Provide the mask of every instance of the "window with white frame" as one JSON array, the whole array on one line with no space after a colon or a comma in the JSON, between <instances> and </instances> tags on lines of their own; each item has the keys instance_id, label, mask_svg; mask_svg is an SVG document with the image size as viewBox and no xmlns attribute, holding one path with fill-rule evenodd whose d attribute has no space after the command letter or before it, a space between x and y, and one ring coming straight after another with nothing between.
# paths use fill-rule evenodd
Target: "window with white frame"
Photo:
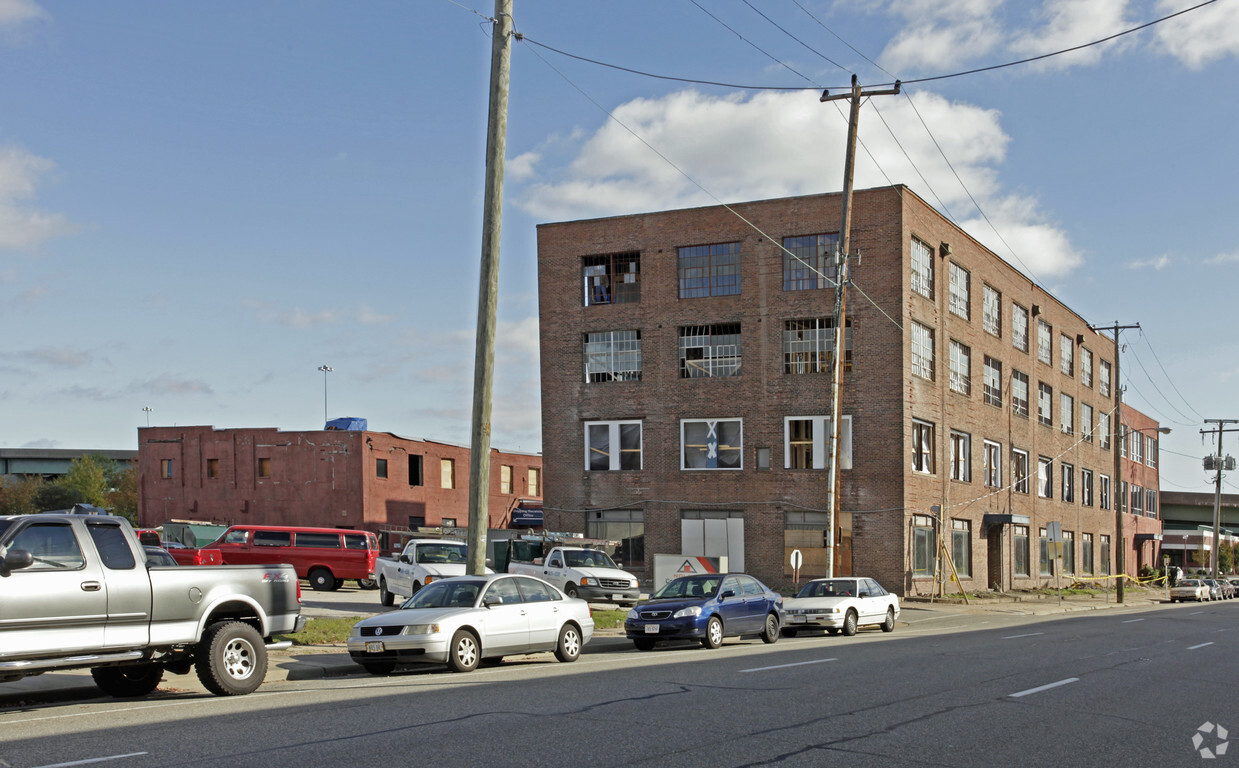
<instances>
[{"instance_id":1,"label":"window with white frame","mask_svg":"<svg viewBox=\"0 0 1239 768\"><path fill-rule=\"evenodd\" d=\"M923 420L914 419L912 426L912 469L916 472L932 474L934 470L934 424Z\"/></svg>"},{"instance_id":2,"label":"window with white frame","mask_svg":"<svg viewBox=\"0 0 1239 768\"><path fill-rule=\"evenodd\" d=\"M1029 494L1030 465L1029 452L1012 448L1012 487L1017 492L1025 494Z\"/></svg>"},{"instance_id":3,"label":"window with white frame","mask_svg":"<svg viewBox=\"0 0 1239 768\"><path fill-rule=\"evenodd\" d=\"M983 329L992 335L1001 337L1002 333L1001 320L1002 316L1001 307L1001 293L988 285L983 285Z\"/></svg>"},{"instance_id":4,"label":"window with white frame","mask_svg":"<svg viewBox=\"0 0 1239 768\"><path fill-rule=\"evenodd\" d=\"M1103 449L1109 449L1111 445L1111 438L1110 415L1106 412L1102 411L1098 413L1098 428L1099 446Z\"/></svg>"},{"instance_id":5,"label":"window with white frame","mask_svg":"<svg viewBox=\"0 0 1239 768\"><path fill-rule=\"evenodd\" d=\"M1085 403L1080 403L1080 416L1081 432L1084 440L1088 442L1093 442L1094 438L1094 410L1092 406Z\"/></svg>"},{"instance_id":6,"label":"window with white frame","mask_svg":"<svg viewBox=\"0 0 1239 768\"><path fill-rule=\"evenodd\" d=\"M1093 385L1093 355L1091 351L1082 347L1080 351L1080 380L1083 385L1091 388Z\"/></svg>"},{"instance_id":7,"label":"window with white frame","mask_svg":"<svg viewBox=\"0 0 1239 768\"><path fill-rule=\"evenodd\" d=\"M949 265L949 308L952 313L964 319L970 319L970 273L952 260Z\"/></svg>"},{"instance_id":8,"label":"window with white frame","mask_svg":"<svg viewBox=\"0 0 1239 768\"><path fill-rule=\"evenodd\" d=\"M1093 535L1090 533L1082 533L1081 548L1081 572L1086 575L1092 574L1094 566Z\"/></svg>"},{"instance_id":9,"label":"window with white frame","mask_svg":"<svg viewBox=\"0 0 1239 768\"><path fill-rule=\"evenodd\" d=\"M1012 342L1014 347L1019 350L1025 352L1029 352L1029 315L1027 309L1017 304L1012 303Z\"/></svg>"},{"instance_id":10,"label":"window with white frame","mask_svg":"<svg viewBox=\"0 0 1239 768\"><path fill-rule=\"evenodd\" d=\"M1025 525L1013 525L1013 545L1012 562L1014 575L1018 577L1029 577L1029 562L1030 528Z\"/></svg>"},{"instance_id":11,"label":"window with white frame","mask_svg":"<svg viewBox=\"0 0 1239 768\"><path fill-rule=\"evenodd\" d=\"M1154 489L1145 489L1146 504L1145 515L1151 518L1158 518L1158 491Z\"/></svg>"},{"instance_id":12,"label":"window with white frame","mask_svg":"<svg viewBox=\"0 0 1239 768\"><path fill-rule=\"evenodd\" d=\"M951 430L950 436L951 450L951 479L963 482L971 482L971 434L957 430Z\"/></svg>"},{"instance_id":13,"label":"window with white frame","mask_svg":"<svg viewBox=\"0 0 1239 768\"><path fill-rule=\"evenodd\" d=\"M1048 365L1052 365L1052 338L1053 330L1051 325L1044 320L1038 319L1037 352L1038 359L1043 363Z\"/></svg>"},{"instance_id":14,"label":"window with white frame","mask_svg":"<svg viewBox=\"0 0 1239 768\"><path fill-rule=\"evenodd\" d=\"M1111 371L1111 365L1108 361L1100 360L1098 374L1098 385L1099 393L1104 397L1110 397Z\"/></svg>"},{"instance_id":15,"label":"window with white frame","mask_svg":"<svg viewBox=\"0 0 1239 768\"><path fill-rule=\"evenodd\" d=\"M1042 424L1048 426L1052 426L1053 421L1052 414L1052 388L1047 384L1043 382L1039 382L1038 393L1038 421Z\"/></svg>"},{"instance_id":16,"label":"window with white frame","mask_svg":"<svg viewBox=\"0 0 1239 768\"><path fill-rule=\"evenodd\" d=\"M584 280L584 305L588 306L638 302L640 298L640 252L635 252L582 257L582 272Z\"/></svg>"},{"instance_id":17,"label":"window with white frame","mask_svg":"<svg viewBox=\"0 0 1239 768\"><path fill-rule=\"evenodd\" d=\"M1145 462L1147 466L1155 468L1157 465L1158 442L1156 436L1146 435L1146 447Z\"/></svg>"},{"instance_id":18,"label":"window with white frame","mask_svg":"<svg viewBox=\"0 0 1239 768\"><path fill-rule=\"evenodd\" d=\"M986 404L1002 407L1002 362L985 355L983 367L983 399Z\"/></svg>"},{"instance_id":19,"label":"window with white frame","mask_svg":"<svg viewBox=\"0 0 1239 768\"><path fill-rule=\"evenodd\" d=\"M1088 507L1093 506L1094 497L1093 496L1093 470L1082 469L1080 478L1081 504Z\"/></svg>"},{"instance_id":20,"label":"window with white frame","mask_svg":"<svg viewBox=\"0 0 1239 768\"><path fill-rule=\"evenodd\" d=\"M933 253L928 245L916 238L911 239L911 286L912 290L930 299L934 299L934 270Z\"/></svg>"},{"instance_id":21,"label":"window with white frame","mask_svg":"<svg viewBox=\"0 0 1239 768\"><path fill-rule=\"evenodd\" d=\"M785 374L830 373L835 341L833 318L823 317L784 320L782 346ZM845 323L845 345L844 366L850 367L852 360L852 322L849 318Z\"/></svg>"},{"instance_id":22,"label":"window with white frame","mask_svg":"<svg viewBox=\"0 0 1239 768\"><path fill-rule=\"evenodd\" d=\"M1074 398L1064 393L1060 393L1060 415L1061 431L1065 434L1074 434Z\"/></svg>"},{"instance_id":23,"label":"window with white frame","mask_svg":"<svg viewBox=\"0 0 1239 768\"><path fill-rule=\"evenodd\" d=\"M911 321L911 355L912 371L914 375L930 380L934 380L934 330L916 321Z\"/></svg>"},{"instance_id":24,"label":"window with white frame","mask_svg":"<svg viewBox=\"0 0 1239 768\"><path fill-rule=\"evenodd\" d=\"M585 471L603 471L642 470L643 449L642 436L642 422L638 420L585 422Z\"/></svg>"},{"instance_id":25,"label":"window with white frame","mask_svg":"<svg viewBox=\"0 0 1239 768\"><path fill-rule=\"evenodd\" d=\"M971 389L970 363L971 359L971 351L970 347L952 339L950 353L950 386L951 390L964 395L970 395Z\"/></svg>"},{"instance_id":26,"label":"window with white frame","mask_svg":"<svg viewBox=\"0 0 1239 768\"><path fill-rule=\"evenodd\" d=\"M1070 376L1074 376L1074 343L1073 338L1063 333L1060 337L1060 371L1065 375Z\"/></svg>"},{"instance_id":27,"label":"window with white frame","mask_svg":"<svg viewBox=\"0 0 1239 768\"><path fill-rule=\"evenodd\" d=\"M1063 574L1075 574L1075 566L1074 531L1062 531L1063 543Z\"/></svg>"},{"instance_id":28,"label":"window with white frame","mask_svg":"<svg viewBox=\"0 0 1239 768\"><path fill-rule=\"evenodd\" d=\"M984 440L983 444L984 456L984 466L985 486L993 488L1002 488L1002 481L1001 465L1002 461L1002 448L1000 443Z\"/></svg>"},{"instance_id":29,"label":"window with white frame","mask_svg":"<svg viewBox=\"0 0 1239 768\"><path fill-rule=\"evenodd\" d=\"M1101 573L1108 576L1111 572L1111 536L1104 534L1099 535L1100 545Z\"/></svg>"},{"instance_id":30,"label":"window with white frame","mask_svg":"<svg viewBox=\"0 0 1239 768\"><path fill-rule=\"evenodd\" d=\"M1143 448L1144 436L1141 432L1128 428L1127 430L1129 437L1128 441L1131 447L1131 459L1136 463L1143 463Z\"/></svg>"},{"instance_id":31,"label":"window with white frame","mask_svg":"<svg viewBox=\"0 0 1239 768\"><path fill-rule=\"evenodd\" d=\"M1012 375L1012 400L1013 412L1018 416L1028 417L1030 405L1029 400L1030 395L1029 390L1029 380L1027 375L1017 370L1013 370Z\"/></svg>"},{"instance_id":32,"label":"window with white frame","mask_svg":"<svg viewBox=\"0 0 1239 768\"><path fill-rule=\"evenodd\" d=\"M678 247L679 295L680 299L728 295L737 295L741 293L741 242Z\"/></svg>"},{"instance_id":33,"label":"window with white frame","mask_svg":"<svg viewBox=\"0 0 1239 768\"><path fill-rule=\"evenodd\" d=\"M784 452L786 469L829 469L829 459L831 416L806 416L784 417ZM842 415L839 448L840 469L852 469L852 445L851 416Z\"/></svg>"},{"instance_id":34,"label":"window with white frame","mask_svg":"<svg viewBox=\"0 0 1239 768\"><path fill-rule=\"evenodd\" d=\"M625 330L588 333L584 334L585 380L588 384L616 381L639 381L641 377L642 360L641 355L641 330Z\"/></svg>"},{"instance_id":35,"label":"window with white frame","mask_svg":"<svg viewBox=\"0 0 1239 768\"><path fill-rule=\"evenodd\" d=\"M1053 472L1052 459L1043 456L1038 459L1037 475L1038 483L1038 496L1042 498L1053 499Z\"/></svg>"},{"instance_id":36,"label":"window with white frame","mask_svg":"<svg viewBox=\"0 0 1239 768\"><path fill-rule=\"evenodd\" d=\"M835 269L835 254L840 236L837 233L783 237L783 291L823 289L834 285Z\"/></svg>"},{"instance_id":37,"label":"window with white frame","mask_svg":"<svg viewBox=\"0 0 1239 768\"><path fill-rule=\"evenodd\" d=\"M1119 423L1118 428L1118 439L1121 457L1126 458L1128 455L1128 441L1129 435L1127 425Z\"/></svg>"},{"instance_id":38,"label":"window with white frame","mask_svg":"<svg viewBox=\"0 0 1239 768\"><path fill-rule=\"evenodd\" d=\"M1047 576L1052 574L1047 528L1041 527L1039 530L1039 545L1040 555L1039 559L1040 565L1040 576Z\"/></svg>"},{"instance_id":39,"label":"window with white frame","mask_svg":"<svg viewBox=\"0 0 1239 768\"><path fill-rule=\"evenodd\" d=\"M679 350L680 378L734 377L740 375L742 358L741 327L739 323L679 327Z\"/></svg>"},{"instance_id":40,"label":"window with white frame","mask_svg":"<svg viewBox=\"0 0 1239 768\"><path fill-rule=\"evenodd\" d=\"M969 520L951 519L951 541L952 547L951 551L954 567L959 577L970 577L972 572L971 567L972 554L971 549L971 524Z\"/></svg>"},{"instance_id":41,"label":"window with white frame","mask_svg":"<svg viewBox=\"0 0 1239 768\"><path fill-rule=\"evenodd\" d=\"M1143 515L1144 509L1144 487L1132 484L1130 487L1130 504L1128 512L1135 515Z\"/></svg>"},{"instance_id":42,"label":"window with white frame","mask_svg":"<svg viewBox=\"0 0 1239 768\"><path fill-rule=\"evenodd\" d=\"M739 470L743 468L742 419L721 419L717 420L699 419L681 420L682 470Z\"/></svg>"},{"instance_id":43,"label":"window with white frame","mask_svg":"<svg viewBox=\"0 0 1239 768\"><path fill-rule=\"evenodd\" d=\"M1097 475L1098 485L1098 494L1099 508L1104 509L1110 509L1110 477L1104 474Z\"/></svg>"},{"instance_id":44,"label":"window with white frame","mask_svg":"<svg viewBox=\"0 0 1239 768\"><path fill-rule=\"evenodd\" d=\"M937 539L934 534L934 519L925 515L912 515L912 561L914 578L930 578L934 573L936 546Z\"/></svg>"},{"instance_id":45,"label":"window with white frame","mask_svg":"<svg viewBox=\"0 0 1239 768\"><path fill-rule=\"evenodd\" d=\"M1061 475L1061 497L1064 502L1075 502L1075 484L1074 465L1063 462L1060 467Z\"/></svg>"}]
</instances>

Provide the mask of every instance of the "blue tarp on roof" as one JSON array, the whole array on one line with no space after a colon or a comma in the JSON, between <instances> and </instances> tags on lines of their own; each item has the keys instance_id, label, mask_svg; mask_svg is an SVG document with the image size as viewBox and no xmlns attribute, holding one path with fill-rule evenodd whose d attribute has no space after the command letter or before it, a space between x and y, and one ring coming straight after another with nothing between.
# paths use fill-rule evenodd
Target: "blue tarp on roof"
<instances>
[{"instance_id":1,"label":"blue tarp on roof","mask_svg":"<svg viewBox=\"0 0 1239 768\"><path fill-rule=\"evenodd\" d=\"M368 427L367 419L355 417L339 417L326 422L325 430L356 431L366 431Z\"/></svg>"}]
</instances>

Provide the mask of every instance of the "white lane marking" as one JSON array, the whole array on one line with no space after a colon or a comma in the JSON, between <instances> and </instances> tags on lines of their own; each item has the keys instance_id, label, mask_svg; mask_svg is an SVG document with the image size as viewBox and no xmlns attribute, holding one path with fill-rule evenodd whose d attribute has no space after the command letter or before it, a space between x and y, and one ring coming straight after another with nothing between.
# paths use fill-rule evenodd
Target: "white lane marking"
<instances>
[{"instance_id":1,"label":"white lane marking","mask_svg":"<svg viewBox=\"0 0 1239 768\"><path fill-rule=\"evenodd\" d=\"M1206 612L1204 611L1198 611L1188 614L1191 615L1198 615Z\"/></svg>"},{"instance_id":2,"label":"white lane marking","mask_svg":"<svg viewBox=\"0 0 1239 768\"><path fill-rule=\"evenodd\" d=\"M1007 696L1014 698L1022 697L1028 695L1037 693L1072 683L1076 682L1080 679L1074 677L1019 692L1010 694Z\"/></svg>"},{"instance_id":3,"label":"white lane marking","mask_svg":"<svg viewBox=\"0 0 1239 768\"><path fill-rule=\"evenodd\" d=\"M1121 623L1130 623L1139 622L1145 620L1142 618L1138 618L1136 619L1126 620Z\"/></svg>"},{"instance_id":4,"label":"white lane marking","mask_svg":"<svg viewBox=\"0 0 1239 768\"><path fill-rule=\"evenodd\" d=\"M961 614L944 614L939 616L935 616L918 619L907 619L908 623L913 623L937 620L951 618L959 618ZM916 610L915 608L910 610Z\"/></svg>"},{"instance_id":5,"label":"white lane marking","mask_svg":"<svg viewBox=\"0 0 1239 768\"><path fill-rule=\"evenodd\" d=\"M1037 636L1046 634L1043 632L1035 632L1037 633L1032 633L1009 636L1004 637L1001 639L1016 639Z\"/></svg>"},{"instance_id":6,"label":"white lane marking","mask_svg":"<svg viewBox=\"0 0 1239 768\"><path fill-rule=\"evenodd\" d=\"M837 658L829 658L810 661L785 664L765 667L740 670L741 673L764 671L814 664L837 661Z\"/></svg>"},{"instance_id":7,"label":"white lane marking","mask_svg":"<svg viewBox=\"0 0 1239 768\"><path fill-rule=\"evenodd\" d=\"M1214 644L1212 641L1204 643L1193 646L1187 648L1187 650L1194 650L1209 646Z\"/></svg>"},{"instance_id":8,"label":"white lane marking","mask_svg":"<svg viewBox=\"0 0 1239 768\"><path fill-rule=\"evenodd\" d=\"M958 625L956 626L928 628L910 628L905 632L939 631L944 631L958 629L965 629L969 628L969 625Z\"/></svg>"},{"instance_id":9,"label":"white lane marking","mask_svg":"<svg viewBox=\"0 0 1239 768\"><path fill-rule=\"evenodd\" d=\"M103 757L92 758L75 761L44 765L35 768L67 768L71 766L75 766L91 764L126 758L147 755L147 752L136 752Z\"/></svg>"}]
</instances>

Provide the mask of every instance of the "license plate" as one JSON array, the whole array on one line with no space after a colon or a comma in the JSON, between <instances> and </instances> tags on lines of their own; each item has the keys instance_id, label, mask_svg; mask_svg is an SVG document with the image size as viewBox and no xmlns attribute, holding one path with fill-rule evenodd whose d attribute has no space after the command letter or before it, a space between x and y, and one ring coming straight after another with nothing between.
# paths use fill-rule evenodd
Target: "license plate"
<instances>
[{"instance_id":1,"label":"license plate","mask_svg":"<svg viewBox=\"0 0 1239 768\"><path fill-rule=\"evenodd\" d=\"M646 634L655 634L659 633L660 625L656 624L645 624L644 630Z\"/></svg>"},{"instance_id":2,"label":"license plate","mask_svg":"<svg viewBox=\"0 0 1239 768\"><path fill-rule=\"evenodd\" d=\"M615 594L617 595L612 595L612 600L615 601L619 601L625 599L623 595Z\"/></svg>"},{"instance_id":3,"label":"license plate","mask_svg":"<svg viewBox=\"0 0 1239 768\"><path fill-rule=\"evenodd\" d=\"M366 651L368 653L382 653L385 649L383 641L367 641L365 645Z\"/></svg>"},{"instance_id":4,"label":"license plate","mask_svg":"<svg viewBox=\"0 0 1239 768\"><path fill-rule=\"evenodd\" d=\"M806 623L807 619L806 616L800 615L796 615L792 617L792 623Z\"/></svg>"}]
</instances>

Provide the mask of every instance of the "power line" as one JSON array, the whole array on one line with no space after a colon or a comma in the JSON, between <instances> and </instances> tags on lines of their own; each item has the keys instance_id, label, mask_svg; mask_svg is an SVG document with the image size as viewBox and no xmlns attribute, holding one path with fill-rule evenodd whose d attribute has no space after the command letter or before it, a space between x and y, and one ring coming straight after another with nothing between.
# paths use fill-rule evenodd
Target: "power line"
<instances>
[{"instance_id":1,"label":"power line","mask_svg":"<svg viewBox=\"0 0 1239 768\"><path fill-rule=\"evenodd\" d=\"M1141 329L1140 337L1144 339L1146 343L1166 378L1170 382L1171 386L1183 401L1185 405L1203 421L1203 417L1182 394L1178 389L1173 380L1169 375L1152 346L1151 342Z\"/></svg>"}]
</instances>

